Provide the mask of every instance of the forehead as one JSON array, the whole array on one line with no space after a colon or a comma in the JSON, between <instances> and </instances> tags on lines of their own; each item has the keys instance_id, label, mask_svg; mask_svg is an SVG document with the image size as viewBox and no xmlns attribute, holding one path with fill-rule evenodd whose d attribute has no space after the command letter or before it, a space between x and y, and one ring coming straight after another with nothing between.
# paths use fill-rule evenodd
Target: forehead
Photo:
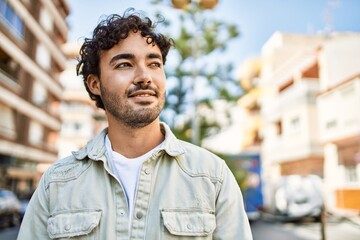
<instances>
[{"instance_id":1,"label":"forehead","mask_svg":"<svg viewBox=\"0 0 360 240\"><path fill-rule=\"evenodd\" d=\"M161 53L160 49L157 45L153 43L149 44L148 41L149 41L146 37L142 37L140 33L129 33L128 37L125 39L120 40L119 42L110 49L108 50L103 50L100 55L101 59L105 60L109 58L111 59L114 55L125 53L132 54L136 57L144 57L148 55L150 53L156 53L161 55Z\"/></svg>"}]
</instances>

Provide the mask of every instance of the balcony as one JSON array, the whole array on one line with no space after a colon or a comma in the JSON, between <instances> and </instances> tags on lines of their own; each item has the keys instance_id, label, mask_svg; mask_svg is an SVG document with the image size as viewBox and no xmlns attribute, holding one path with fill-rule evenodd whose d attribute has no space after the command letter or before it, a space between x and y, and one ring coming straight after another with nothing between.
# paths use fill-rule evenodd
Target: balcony
<instances>
[{"instance_id":1,"label":"balcony","mask_svg":"<svg viewBox=\"0 0 360 240\"><path fill-rule=\"evenodd\" d=\"M280 109L284 109L300 107L302 105L315 105L316 96L319 90L319 84L317 80L318 79L313 79L307 78L309 79L300 79L302 80L293 84L293 85L279 93L278 100L278 105Z\"/></svg>"},{"instance_id":2,"label":"balcony","mask_svg":"<svg viewBox=\"0 0 360 240\"><path fill-rule=\"evenodd\" d=\"M267 121L273 121L280 118L285 113L294 109L300 108L304 106L315 105L316 98L319 88L319 84L317 79L309 78L301 79L301 81L295 83L290 86L276 95L272 96L267 99L262 99L261 113Z\"/></svg>"},{"instance_id":3,"label":"balcony","mask_svg":"<svg viewBox=\"0 0 360 240\"><path fill-rule=\"evenodd\" d=\"M300 76L309 69L317 64L317 62L316 51L312 51L308 52L301 52L298 54L296 54L277 69L274 73L273 80L274 78L274 84L279 87L284 85L288 81L296 76Z\"/></svg>"},{"instance_id":4,"label":"balcony","mask_svg":"<svg viewBox=\"0 0 360 240\"><path fill-rule=\"evenodd\" d=\"M318 118L316 108L316 96L319 86L317 79L310 79L302 79L281 92L271 101L266 102L266 108L261 110L265 115L266 125L264 132L263 153L268 160L275 162L279 162L303 159L315 156L320 156L323 154L319 139Z\"/></svg>"},{"instance_id":5,"label":"balcony","mask_svg":"<svg viewBox=\"0 0 360 240\"><path fill-rule=\"evenodd\" d=\"M266 161L274 163L279 163L309 158L315 156L322 156L323 152L322 148L317 140L312 140L310 136L306 136L299 134L294 134L292 137L288 136L287 137L281 136L273 138L270 142L270 140L263 141L262 148L262 154L266 160Z\"/></svg>"},{"instance_id":6,"label":"balcony","mask_svg":"<svg viewBox=\"0 0 360 240\"><path fill-rule=\"evenodd\" d=\"M328 142L335 141L355 136L360 134L360 113L358 109L360 108L360 78L357 78L328 92L319 96L317 100L318 104L319 121L321 140L323 142Z\"/></svg>"}]
</instances>

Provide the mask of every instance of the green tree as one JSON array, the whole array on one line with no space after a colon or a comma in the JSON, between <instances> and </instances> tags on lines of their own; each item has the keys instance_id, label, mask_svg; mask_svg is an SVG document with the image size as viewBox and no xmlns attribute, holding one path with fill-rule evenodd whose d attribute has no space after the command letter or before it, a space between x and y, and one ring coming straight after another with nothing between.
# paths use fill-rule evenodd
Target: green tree
<instances>
[{"instance_id":1,"label":"green tree","mask_svg":"<svg viewBox=\"0 0 360 240\"><path fill-rule=\"evenodd\" d=\"M171 13L176 12L178 15L178 27L174 28L172 21L167 22L168 29L176 32L171 32L170 36L175 41L175 53L171 59L176 63L167 68L168 84L167 99L166 104L162 118L168 122L178 138L200 144L202 139L217 132L220 128L219 120L214 117L214 100L222 99L229 103L235 103L241 94L241 89L239 85L232 76L233 67L232 63L227 63L222 60L222 56L229 42L239 36L237 25L228 23L218 20L211 16L210 10L204 10L194 3L190 3L187 9L177 10L171 9ZM159 0L152 0L153 4L167 3L169 1ZM194 142L193 133L197 128L198 142ZM230 120L228 112L227 119ZM169 4L168 8L173 8ZM163 13L157 15L164 15Z\"/></svg>"}]
</instances>

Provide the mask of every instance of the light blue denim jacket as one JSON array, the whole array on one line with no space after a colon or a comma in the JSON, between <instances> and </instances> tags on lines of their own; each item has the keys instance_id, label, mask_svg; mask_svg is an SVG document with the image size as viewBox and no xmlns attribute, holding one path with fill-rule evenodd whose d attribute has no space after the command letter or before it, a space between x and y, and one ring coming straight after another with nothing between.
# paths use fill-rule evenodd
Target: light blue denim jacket
<instances>
[{"instance_id":1,"label":"light blue denim jacket","mask_svg":"<svg viewBox=\"0 0 360 240\"><path fill-rule=\"evenodd\" d=\"M194 145L176 139L168 126L162 123L162 129L165 134L165 140L162 148L151 156L141 167L138 182L130 232L129 231L127 201L121 185L116 179L111 171L106 158L104 140L107 133L107 128L99 134L82 149L70 156L57 162L44 173L30 202L20 229L18 240L72 239L87 239L118 240L123 239L144 240L199 239L252 240L251 232L246 214L244 210L242 195L235 179L223 160L211 153Z\"/></svg>"}]
</instances>

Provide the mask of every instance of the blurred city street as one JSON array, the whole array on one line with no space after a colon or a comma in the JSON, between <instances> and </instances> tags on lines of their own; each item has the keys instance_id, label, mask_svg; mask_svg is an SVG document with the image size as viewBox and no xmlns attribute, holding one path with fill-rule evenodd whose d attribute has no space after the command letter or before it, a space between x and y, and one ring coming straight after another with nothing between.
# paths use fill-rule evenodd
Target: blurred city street
<instances>
[{"instance_id":1,"label":"blurred city street","mask_svg":"<svg viewBox=\"0 0 360 240\"><path fill-rule=\"evenodd\" d=\"M305 222L289 223L271 222L267 220L259 220L251 223L251 226L254 240L321 240L320 223L311 221ZM331 217L326 220L328 220L326 228L326 240L360 240L360 225L345 219ZM11 228L3 229L0 230L0 240L16 240L17 234L19 226Z\"/></svg>"},{"instance_id":2,"label":"blurred city street","mask_svg":"<svg viewBox=\"0 0 360 240\"><path fill-rule=\"evenodd\" d=\"M167 123L177 138L205 148L224 159L235 178L243 194L245 210L249 217L254 240L360 240L360 4L360 0L283 1L279 0L261 1L148 0L144 1L122 0L120 4L105 0L99 4L94 0L0 0L0 218L0 240L15 240L28 203L45 171L54 163L81 148L98 133L108 126L107 115L92 102L77 71L80 45L102 17L112 13L120 14L130 7L141 10L151 18L161 13L166 21L161 31L173 39L176 47L170 51L164 72L166 76L166 104L159 118L163 122ZM328 213L324 226L319 220L325 209ZM325 239L321 234L325 228Z\"/></svg>"}]
</instances>

